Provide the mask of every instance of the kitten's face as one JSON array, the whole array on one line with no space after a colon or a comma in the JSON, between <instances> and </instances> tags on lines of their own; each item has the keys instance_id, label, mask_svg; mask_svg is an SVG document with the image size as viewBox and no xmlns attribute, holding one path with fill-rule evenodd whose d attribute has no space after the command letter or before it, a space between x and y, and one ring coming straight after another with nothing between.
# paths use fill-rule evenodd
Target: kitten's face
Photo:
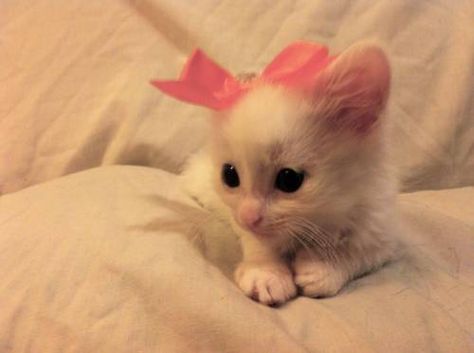
<instances>
[{"instance_id":1,"label":"kitten's face","mask_svg":"<svg viewBox=\"0 0 474 353\"><path fill-rule=\"evenodd\" d=\"M325 88L311 95L286 91L282 88L267 85L255 88L224 116L217 117L214 125L213 156L215 171L215 183L218 194L230 210L234 219L239 226L265 240L279 243L284 242L313 224L328 225L336 223L363 197L367 176L373 166L377 165L379 136L372 114L363 114L369 125L349 123L340 120L352 118L340 100L329 99Z\"/></svg>"}]
</instances>

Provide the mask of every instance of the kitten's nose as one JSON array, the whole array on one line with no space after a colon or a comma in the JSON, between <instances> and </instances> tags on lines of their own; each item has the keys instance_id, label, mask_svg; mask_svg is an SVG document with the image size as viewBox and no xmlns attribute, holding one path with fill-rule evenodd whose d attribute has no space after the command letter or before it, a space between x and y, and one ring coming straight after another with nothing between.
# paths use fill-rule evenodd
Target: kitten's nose
<instances>
[{"instance_id":1,"label":"kitten's nose","mask_svg":"<svg viewBox=\"0 0 474 353\"><path fill-rule=\"evenodd\" d=\"M260 214L252 213L254 214L250 214L244 217L241 216L242 221L247 228L252 229L256 228L261 222L263 218Z\"/></svg>"},{"instance_id":2,"label":"kitten's nose","mask_svg":"<svg viewBox=\"0 0 474 353\"><path fill-rule=\"evenodd\" d=\"M248 229L253 230L259 226L263 219L263 212L262 202L254 199L244 200L239 208L238 216L241 224Z\"/></svg>"}]
</instances>

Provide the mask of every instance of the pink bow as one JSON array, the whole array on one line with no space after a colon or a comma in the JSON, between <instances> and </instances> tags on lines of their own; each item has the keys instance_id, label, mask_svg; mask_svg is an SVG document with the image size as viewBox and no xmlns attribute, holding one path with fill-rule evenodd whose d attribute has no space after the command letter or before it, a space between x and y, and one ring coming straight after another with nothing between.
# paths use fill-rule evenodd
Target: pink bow
<instances>
[{"instance_id":1,"label":"pink bow","mask_svg":"<svg viewBox=\"0 0 474 353\"><path fill-rule=\"evenodd\" d=\"M208 107L215 110L223 110L229 108L250 89L259 83L267 83L281 85L290 88L302 89L310 87L314 82L318 73L335 58L328 55L328 49L324 46L318 44L306 42L294 42L279 53L260 75L248 82L241 82L206 56L200 49L195 50L185 65L179 79L175 81L156 80L151 83L164 93L183 101Z\"/></svg>"}]
</instances>

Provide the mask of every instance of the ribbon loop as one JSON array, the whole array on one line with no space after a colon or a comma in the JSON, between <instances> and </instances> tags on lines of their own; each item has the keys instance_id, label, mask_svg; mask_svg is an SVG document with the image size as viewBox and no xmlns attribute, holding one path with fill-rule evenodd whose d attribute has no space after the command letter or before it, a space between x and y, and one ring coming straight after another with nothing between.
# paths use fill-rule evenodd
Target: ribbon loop
<instances>
[{"instance_id":1,"label":"ribbon loop","mask_svg":"<svg viewBox=\"0 0 474 353\"><path fill-rule=\"evenodd\" d=\"M193 53L182 70L179 80L155 80L151 83L164 93L183 101L207 107L216 110L228 109L252 87L247 84L240 82L224 69L205 55L203 51L197 49ZM334 59L328 55L328 49L324 46L315 43L305 42L295 42L280 52L254 81L281 85L291 88L306 88L314 82L318 73Z\"/></svg>"}]
</instances>

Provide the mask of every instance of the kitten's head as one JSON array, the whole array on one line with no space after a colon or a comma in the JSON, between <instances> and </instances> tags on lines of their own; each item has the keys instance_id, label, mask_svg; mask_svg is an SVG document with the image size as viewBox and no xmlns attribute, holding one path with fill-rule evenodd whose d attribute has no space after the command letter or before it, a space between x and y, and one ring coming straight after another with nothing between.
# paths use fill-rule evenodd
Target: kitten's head
<instances>
[{"instance_id":1,"label":"kitten's head","mask_svg":"<svg viewBox=\"0 0 474 353\"><path fill-rule=\"evenodd\" d=\"M382 160L383 139L381 131L382 124L380 115L388 96L390 76L389 65L382 51L376 47L359 44L342 54L321 72L312 88L304 92L296 92L272 85L262 85L254 88L229 111L215 118L212 147L215 170L215 183L219 196L230 209L237 225L263 239L279 242L284 241L310 222L320 224L331 224L346 216L351 209L367 198Z\"/></svg>"}]
</instances>

